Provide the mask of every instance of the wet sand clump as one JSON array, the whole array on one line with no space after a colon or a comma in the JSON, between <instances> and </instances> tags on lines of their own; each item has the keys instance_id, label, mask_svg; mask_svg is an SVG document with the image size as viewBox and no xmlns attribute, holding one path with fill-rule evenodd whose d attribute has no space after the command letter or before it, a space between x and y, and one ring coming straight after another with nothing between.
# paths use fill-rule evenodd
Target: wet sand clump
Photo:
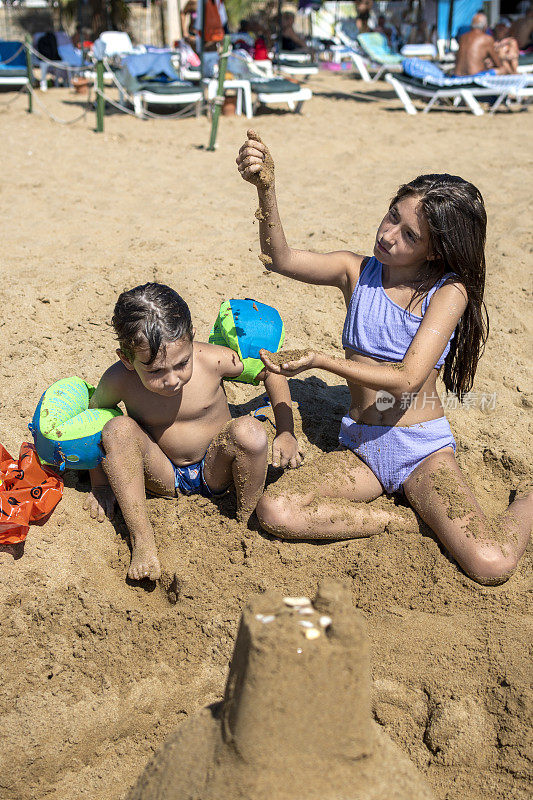
<instances>
[{"instance_id":1,"label":"wet sand clump","mask_svg":"<svg viewBox=\"0 0 533 800\"><path fill-rule=\"evenodd\" d=\"M205 709L179 727L156 754L130 794L127 800L238 800L339 800L430 800L433 796L421 774L372 720L368 642L361 615L352 608L349 592L332 580L322 582L314 602L305 597L285 597L273 591L255 597L244 606L223 701Z\"/></svg>"},{"instance_id":2,"label":"wet sand clump","mask_svg":"<svg viewBox=\"0 0 533 800\"><path fill-rule=\"evenodd\" d=\"M283 350L276 353L268 352L268 359L277 366L281 366L298 360L308 355L310 351L307 349L296 349L292 350Z\"/></svg>"},{"instance_id":3,"label":"wet sand clump","mask_svg":"<svg viewBox=\"0 0 533 800\"><path fill-rule=\"evenodd\" d=\"M258 178L257 183L261 188L266 189L271 188L274 184L274 163L270 152L267 150L263 164L258 174ZM262 143L262 138L256 133L250 130L249 134L249 138Z\"/></svg>"}]
</instances>

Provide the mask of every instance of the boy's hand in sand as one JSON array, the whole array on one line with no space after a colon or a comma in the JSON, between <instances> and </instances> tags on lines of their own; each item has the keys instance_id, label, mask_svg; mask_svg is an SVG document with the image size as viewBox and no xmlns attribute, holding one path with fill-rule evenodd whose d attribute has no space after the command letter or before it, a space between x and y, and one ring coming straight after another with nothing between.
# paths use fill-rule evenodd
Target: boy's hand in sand
<instances>
[{"instance_id":1,"label":"boy's hand in sand","mask_svg":"<svg viewBox=\"0 0 533 800\"><path fill-rule=\"evenodd\" d=\"M303 463L303 455L301 451L297 440L292 433L285 431L275 437L273 444L272 459L272 464L274 467L289 468L298 468Z\"/></svg>"},{"instance_id":2,"label":"boy's hand in sand","mask_svg":"<svg viewBox=\"0 0 533 800\"><path fill-rule=\"evenodd\" d=\"M267 189L274 185L274 163L272 158L268 149L259 136L251 128L247 133L248 138L241 147L236 162L243 179L253 184L259 188Z\"/></svg>"},{"instance_id":3,"label":"boy's hand in sand","mask_svg":"<svg viewBox=\"0 0 533 800\"><path fill-rule=\"evenodd\" d=\"M274 353L261 349L259 354L261 359L269 371L289 377L292 377L304 371L315 368L316 353L310 350L300 351L289 351Z\"/></svg>"},{"instance_id":4,"label":"boy's hand in sand","mask_svg":"<svg viewBox=\"0 0 533 800\"><path fill-rule=\"evenodd\" d=\"M89 510L90 517L102 523L106 517L112 521L115 511L116 501L115 496L110 486L106 486L96 486L91 489L86 498L83 506L84 510Z\"/></svg>"}]
</instances>

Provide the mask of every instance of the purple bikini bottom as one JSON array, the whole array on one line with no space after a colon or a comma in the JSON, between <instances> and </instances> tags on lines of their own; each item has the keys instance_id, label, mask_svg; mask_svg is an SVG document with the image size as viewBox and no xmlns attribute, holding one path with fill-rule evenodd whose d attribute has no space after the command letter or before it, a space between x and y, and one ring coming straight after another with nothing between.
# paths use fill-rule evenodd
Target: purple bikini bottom
<instances>
[{"instance_id":1,"label":"purple bikini bottom","mask_svg":"<svg viewBox=\"0 0 533 800\"><path fill-rule=\"evenodd\" d=\"M339 442L360 457L369 467L381 483L387 493L391 494L400 490L404 482L416 467L428 456L444 447L452 447L455 453L456 444L447 419L444 417L405 427L395 426L377 426L358 423L348 416L344 416L341 423Z\"/></svg>"}]
</instances>

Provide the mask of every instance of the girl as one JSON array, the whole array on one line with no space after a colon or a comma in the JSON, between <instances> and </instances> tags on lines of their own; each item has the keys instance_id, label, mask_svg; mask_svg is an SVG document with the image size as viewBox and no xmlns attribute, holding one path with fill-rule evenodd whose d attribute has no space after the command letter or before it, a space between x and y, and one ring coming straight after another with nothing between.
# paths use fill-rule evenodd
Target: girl
<instances>
[{"instance_id":1,"label":"girl","mask_svg":"<svg viewBox=\"0 0 533 800\"><path fill-rule=\"evenodd\" d=\"M261 525L272 534L291 539L342 539L382 533L391 517L383 510L363 505L383 494L403 491L410 504L469 575L479 583L501 583L511 575L527 545L533 517L533 493L517 499L494 521L487 520L454 459L455 442L436 391L436 380L442 365L445 388L461 397L470 390L488 332L488 320L484 303L486 214L481 194L471 183L452 175L423 175L399 189L377 231L373 254L370 258L347 251L320 254L292 249L286 242L277 207L274 182L274 164L266 146L252 130L236 158L241 177L257 186L260 207L258 213L262 260L272 271L308 283L334 286L342 291L348 308L343 333L345 360L309 351L289 363L275 364L264 352L261 357L270 370L290 377L309 369L324 369L347 380L352 404L340 427L340 451L326 454L300 470L297 487L287 475L268 489L256 508Z\"/></svg>"}]
</instances>

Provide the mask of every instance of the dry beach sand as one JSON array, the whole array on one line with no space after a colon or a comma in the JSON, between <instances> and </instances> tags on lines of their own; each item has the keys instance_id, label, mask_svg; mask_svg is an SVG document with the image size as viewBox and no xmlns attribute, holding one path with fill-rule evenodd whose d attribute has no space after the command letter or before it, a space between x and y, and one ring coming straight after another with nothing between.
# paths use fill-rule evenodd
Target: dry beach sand
<instances>
[{"instance_id":1,"label":"dry beach sand","mask_svg":"<svg viewBox=\"0 0 533 800\"><path fill-rule=\"evenodd\" d=\"M0 549L0 628L1 800L120 800L126 796L156 749L181 721L221 697L242 606L251 595L269 590L312 597L322 577L343 579L366 620L371 652L374 719L421 771L438 800L524 799L531 794L531 710L528 601L530 550L510 582L494 589L475 586L445 555L427 528L414 526L373 538L332 544L283 543L237 525L232 496L216 504L199 497L148 501L165 574L160 586L129 585L125 579L130 554L123 522L95 524L82 509L87 487L86 474L67 474L64 498L46 525L31 527L24 549ZM286 325L286 349L313 348L339 354L344 311L340 292L292 283L268 272L259 261L255 191L238 176L234 160L247 128L243 118L222 118L217 152L205 152L209 131L206 118L144 122L111 113L103 135L93 134L94 115L71 127L59 127L40 115L28 116L20 99L7 110L0 109L2 254L0 341L0 442L16 455L41 392L56 379L76 374L94 383L113 358L115 345L108 323L118 292L151 279L171 284L189 300L199 339L206 338L223 298L247 296L277 306ZM531 171L527 143L531 138L531 113L499 113L492 117L450 112L408 118L381 83L371 88L375 101L350 76L321 74L311 81L315 96L300 116L268 111L253 122L275 157L281 215L291 244L323 251L341 247L370 253L377 224L398 184L423 172L454 172L479 185L489 215L487 301L492 332L475 380L476 404L447 411L458 442L458 458L486 511L494 514L507 504L510 492L532 472L531 301ZM297 426L308 460L333 447L349 393L334 377L317 371L291 381ZM228 396L238 414L262 406L260 388L228 384ZM79 112L76 95L53 89L43 99L63 119ZM319 718L312 736L321 736Z\"/></svg>"}]
</instances>

